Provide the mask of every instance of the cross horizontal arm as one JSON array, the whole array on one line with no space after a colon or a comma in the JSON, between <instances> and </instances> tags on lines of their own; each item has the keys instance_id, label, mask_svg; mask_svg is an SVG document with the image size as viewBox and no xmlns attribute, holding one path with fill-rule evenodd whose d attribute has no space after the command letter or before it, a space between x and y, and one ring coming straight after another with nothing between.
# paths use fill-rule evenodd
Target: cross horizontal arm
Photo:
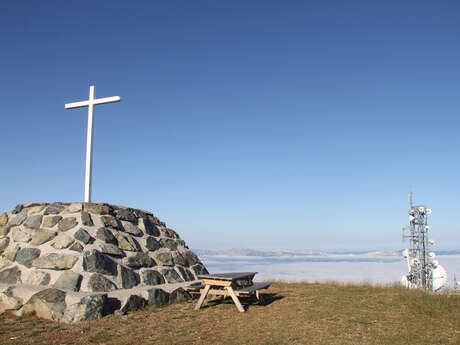
<instances>
[{"instance_id":1,"label":"cross horizontal arm","mask_svg":"<svg viewBox=\"0 0 460 345\"><path fill-rule=\"evenodd\" d=\"M81 102L77 102L69 103L65 104L65 109L67 109L83 107L89 106L89 101L79 101Z\"/></svg>"},{"instance_id":2,"label":"cross horizontal arm","mask_svg":"<svg viewBox=\"0 0 460 345\"><path fill-rule=\"evenodd\" d=\"M112 96L114 97L110 97L95 99L93 100L93 104L95 105L100 104L111 103L120 101L120 97L118 96Z\"/></svg>"},{"instance_id":3,"label":"cross horizontal arm","mask_svg":"<svg viewBox=\"0 0 460 345\"><path fill-rule=\"evenodd\" d=\"M83 107L89 106L91 104L95 105L102 104L111 103L120 101L120 97L118 96L112 96L114 97L109 97L97 99L91 100L93 101L88 100L84 101L69 103L65 104L65 109L69 109Z\"/></svg>"}]
</instances>

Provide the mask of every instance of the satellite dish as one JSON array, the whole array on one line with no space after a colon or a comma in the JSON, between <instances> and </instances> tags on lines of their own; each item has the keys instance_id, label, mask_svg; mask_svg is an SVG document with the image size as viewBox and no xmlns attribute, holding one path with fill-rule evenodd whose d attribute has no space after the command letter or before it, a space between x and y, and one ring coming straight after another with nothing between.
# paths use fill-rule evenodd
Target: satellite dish
<instances>
[{"instance_id":1,"label":"satellite dish","mask_svg":"<svg viewBox=\"0 0 460 345\"><path fill-rule=\"evenodd\" d=\"M435 243L435 241L433 240L429 240L428 243L430 245L434 245Z\"/></svg>"},{"instance_id":2,"label":"satellite dish","mask_svg":"<svg viewBox=\"0 0 460 345\"><path fill-rule=\"evenodd\" d=\"M419 212L423 212L422 213L425 211L425 207L423 206L421 206L418 208Z\"/></svg>"},{"instance_id":3,"label":"satellite dish","mask_svg":"<svg viewBox=\"0 0 460 345\"><path fill-rule=\"evenodd\" d=\"M409 251L410 250L407 249L403 250L402 255L403 257L407 258L409 255Z\"/></svg>"},{"instance_id":4,"label":"satellite dish","mask_svg":"<svg viewBox=\"0 0 460 345\"><path fill-rule=\"evenodd\" d=\"M440 265L438 264L436 268L432 270L433 284L433 291L438 291L445 287L447 284L447 273L445 269Z\"/></svg>"},{"instance_id":5,"label":"satellite dish","mask_svg":"<svg viewBox=\"0 0 460 345\"><path fill-rule=\"evenodd\" d=\"M431 252L427 255L431 258L435 258L436 256L437 255L433 252Z\"/></svg>"},{"instance_id":6,"label":"satellite dish","mask_svg":"<svg viewBox=\"0 0 460 345\"><path fill-rule=\"evenodd\" d=\"M429 208L428 209L427 207L426 212L429 216L432 212L433 211Z\"/></svg>"},{"instance_id":7,"label":"satellite dish","mask_svg":"<svg viewBox=\"0 0 460 345\"><path fill-rule=\"evenodd\" d=\"M401 280L401 284L407 288L411 287L410 286L410 284L408 280L406 275L402 276Z\"/></svg>"}]
</instances>

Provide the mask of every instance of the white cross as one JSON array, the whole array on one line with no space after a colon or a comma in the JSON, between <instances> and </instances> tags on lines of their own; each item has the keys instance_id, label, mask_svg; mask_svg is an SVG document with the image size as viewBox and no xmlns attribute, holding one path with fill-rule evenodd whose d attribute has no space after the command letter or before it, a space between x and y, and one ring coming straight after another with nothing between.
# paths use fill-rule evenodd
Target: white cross
<instances>
[{"instance_id":1,"label":"white cross","mask_svg":"<svg viewBox=\"0 0 460 345\"><path fill-rule=\"evenodd\" d=\"M91 189L92 167L92 157L93 149L92 151L93 130L94 116L93 118L95 104L96 105L116 102L120 102L120 98L121 97L117 96L95 99L95 86L91 85L89 92L89 99L85 101L76 102L70 103L65 104L65 109L69 109L83 107L88 107L88 119L87 136L86 159L85 181L84 202L91 202Z\"/></svg>"}]
</instances>

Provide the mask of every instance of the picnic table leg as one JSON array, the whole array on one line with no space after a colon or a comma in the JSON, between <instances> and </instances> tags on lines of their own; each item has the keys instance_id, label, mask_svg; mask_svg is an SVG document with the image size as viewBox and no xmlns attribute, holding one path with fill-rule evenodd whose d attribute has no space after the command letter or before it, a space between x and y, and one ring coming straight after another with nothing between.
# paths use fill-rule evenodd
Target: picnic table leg
<instances>
[{"instance_id":1,"label":"picnic table leg","mask_svg":"<svg viewBox=\"0 0 460 345\"><path fill-rule=\"evenodd\" d=\"M226 288L230 296L235 304L237 308L240 312L245 312L245 310L241 304L238 298L235 294L231 286L226 287Z\"/></svg>"},{"instance_id":2,"label":"picnic table leg","mask_svg":"<svg viewBox=\"0 0 460 345\"><path fill-rule=\"evenodd\" d=\"M266 301L264 297L259 291L258 289L256 292L256 297L259 302L261 305L265 305Z\"/></svg>"},{"instance_id":3,"label":"picnic table leg","mask_svg":"<svg viewBox=\"0 0 460 345\"><path fill-rule=\"evenodd\" d=\"M199 310L202 305L209 291L211 286L210 285L206 285L204 289L201 293L201 295L195 307L195 310Z\"/></svg>"}]
</instances>

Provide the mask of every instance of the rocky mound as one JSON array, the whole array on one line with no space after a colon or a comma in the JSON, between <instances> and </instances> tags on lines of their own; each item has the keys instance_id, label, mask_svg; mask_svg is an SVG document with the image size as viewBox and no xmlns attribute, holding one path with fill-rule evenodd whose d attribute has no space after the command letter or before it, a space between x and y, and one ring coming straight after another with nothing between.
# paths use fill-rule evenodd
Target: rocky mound
<instances>
[{"instance_id":1,"label":"rocky mound","mask_svg":"<svg viewBox=\"0 0 460 345\"><path fill-rule=\"evenodd\" d=\"M195 254L185 244L176 232L170 229L151 213L125 207L91 203L31 203L17 206L11 213L0 214L0 281L3 291L0 295L0 312L13 309L18 314L34 312L39 316L50 319L71 322L100 317L118 310L123 313L152 303L158 305L173 302L179 298L188 297L186 291L177 287L196 280L198 274L207 273L206 269Z\"/></svg>"}]
</instances>

